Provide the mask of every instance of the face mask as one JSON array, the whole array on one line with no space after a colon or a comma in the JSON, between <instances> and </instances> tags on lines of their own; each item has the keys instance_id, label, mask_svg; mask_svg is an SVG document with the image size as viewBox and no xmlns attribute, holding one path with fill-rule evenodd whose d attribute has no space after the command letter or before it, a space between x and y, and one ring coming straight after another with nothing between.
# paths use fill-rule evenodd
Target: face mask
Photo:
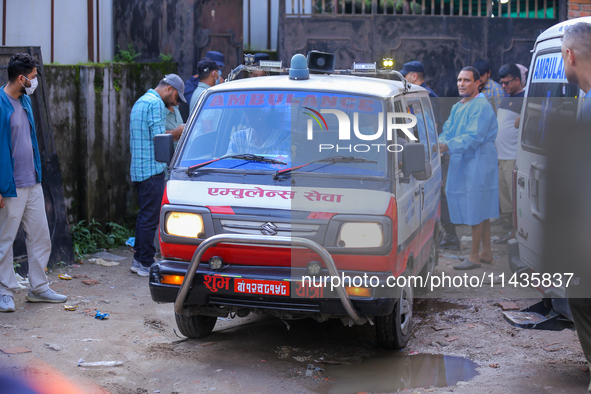
<instances>
[{"instance_id":1,"label":"face mask","mask_svg":"<svg viewBox=\"0 0 591 394\"><path fill-rule=\"evenodd\" d=\"M27 95L32 95L36 89L38 85L38 81L37 78L32 78L34 79L30 80L26 77L23 78L27 79L31 84L31 86L29 87L24 86L26 85L21 84L25 89Z\"/></svg>"},{"instance_id":2,"label":"face mask","mask_svg":"<svg viewBox=\"0 0 591 394\"><path fill-rule=\"evenodd\" d=\"M218 76L215 83L216 85L221 83L221 77L219 71L218 72Z\"/></svg>"}]
</instances>

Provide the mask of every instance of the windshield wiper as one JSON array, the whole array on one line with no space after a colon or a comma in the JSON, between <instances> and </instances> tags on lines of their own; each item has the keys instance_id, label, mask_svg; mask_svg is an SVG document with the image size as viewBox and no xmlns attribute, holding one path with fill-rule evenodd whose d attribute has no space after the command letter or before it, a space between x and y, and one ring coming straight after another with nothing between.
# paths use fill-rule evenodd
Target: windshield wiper
<instances>
[{"instance_id":1,"label":"windshield wiper","mask_svg":"<svg viewBox=\"0 0 591 394\"><path fill-rule=\"evenodd\" d=\"M328 165L339 163L377 163L377 161L365 159L365 158L349 156L333 156L326 158L317 160L298 166L293 167L286 169L276 171L272 178L275 180L279 179L280 176L315 163L328 163Z\"/></svg>"},{"instance_id":2,"label":"windshield wiper","mask_svg":"<svg viewBox=\"0 0 591 394\"><path fill-rule=\"evenodd\" d=\"M236 155L231 155L225 156L189 167L187 170L187 174L190 175L196 170L218 161L226 159L236 159L248 161L263 162L267 163L274 164L286 165L287 163L281 161L266 157L252 154L240 154Z\"/></svg>"}]
</instances>

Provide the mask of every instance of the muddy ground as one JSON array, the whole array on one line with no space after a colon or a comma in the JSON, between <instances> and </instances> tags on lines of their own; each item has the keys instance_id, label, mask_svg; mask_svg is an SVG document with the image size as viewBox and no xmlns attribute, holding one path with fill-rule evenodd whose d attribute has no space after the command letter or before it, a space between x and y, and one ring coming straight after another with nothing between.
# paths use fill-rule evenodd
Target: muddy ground
<instances>
[{"instance_id":1,"label":"muddy ground","mask_svg":"<svg viewBox=\"0 0 591 394\"><path fill-rule=\"evenodd\" d=\"M66 311L63 305L25 303L26 289L16 295L17 312L0 315L0 349L21 348L30 352L11 355L0 353L0 370L9 375L24 373L29 378L47 378L47 368L68 378L88 393L108 392L121 394L219 392L224 393L354 393L363 392L384 393L402 391L415 393L584 393L588 383L588 371L576 334L570 330L556 332L518 329L511 326L503 319L499 302L514 302L521 308L539 301L535 291L484 287L479 293L464 294L462 298L441 298L416 300L414 310L414 333L407 347L399 352L388 352L376 348L373 326L343 327L339 320L321 324L312 320L282 321L272 317L252 315L245 318L219 319L211 336L200 340L188 340L179 335L175 324L172 304L155 304L150 297L146 279L129 272L132 253L127 248L110 251L125 258L118 266L106 267L86 261L77 267L55 268L49 274L53 289L70 296L69 305L78 305L76 311ZM496 275L509 272L505 245L494 245L495 261L486 271ZM466 251L458 252L443 252L436 272L454 274L452 267ZM121 367L78 367L79 359L89 362L102 361L122 361ZM107 320L94 319L97 310L109 314ZM493 235L501 235L507 231L493 225ZM58 280L58 273L77 277L71 280ZM481 275L485 269L476 269L469 274ZM459 232L466 237L469 228L461 227ZM470 242L462 242L465 249Z\"/></svg>"}]
</instances>

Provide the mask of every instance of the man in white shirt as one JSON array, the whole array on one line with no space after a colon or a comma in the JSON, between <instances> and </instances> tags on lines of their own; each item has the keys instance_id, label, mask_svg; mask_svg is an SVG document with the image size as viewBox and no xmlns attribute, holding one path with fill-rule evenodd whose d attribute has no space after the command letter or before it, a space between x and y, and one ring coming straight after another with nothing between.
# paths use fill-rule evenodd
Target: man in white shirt
<instances>
[{"instance_id":1,"label":"man in white shirt","mask_svg":"<svg viewBox=\"0 0 591 394\"><path fill-rule=\"evenodd\" d=\"M518 128L515 127L515 120L520 116L524 94L524 89L523 82L521 78L521 71L516 64L510 63L502 66L499 71L501 85L508 96L502 98L497 112L498 134L495 142L498 154L499 170L499 185L500 215L501 219L511 223L512 211L512 173L515 167L518 139Z\"/></svg>"}]
</instances>

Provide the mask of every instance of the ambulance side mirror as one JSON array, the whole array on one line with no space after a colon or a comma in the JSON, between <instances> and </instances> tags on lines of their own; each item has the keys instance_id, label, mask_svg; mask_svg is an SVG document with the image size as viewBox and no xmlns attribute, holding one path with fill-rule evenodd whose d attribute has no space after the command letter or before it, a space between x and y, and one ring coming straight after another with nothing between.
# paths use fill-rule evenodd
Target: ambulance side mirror
<instances>
[{"instance_id":1,"label":"ambulance side mirror","mask_svg":"<svg viewBox=\"0 0 591 394\"><path fill-rule=\"evenodd\" d=\"M400 179L400 183L409 183L404 181L410 178L410 175L414 173L424 172L426 168L425 161L425 149L423 143L408 143L404 145L403 149L400 153L402 157L401 164L401 169L403 173L404 177Z\"/></svg>"},{"instance_id":2,"label":"ambulance side mirror","mask_svg":"<svg viewBox=\"0 0 591 394\"><path fill-rule=\"evenodd\" d=\"M163 163L170 164L174 151L173 138L173 134L159 134L154 137L154 151L155 161Z\"/></svg>"}]
</instances>

